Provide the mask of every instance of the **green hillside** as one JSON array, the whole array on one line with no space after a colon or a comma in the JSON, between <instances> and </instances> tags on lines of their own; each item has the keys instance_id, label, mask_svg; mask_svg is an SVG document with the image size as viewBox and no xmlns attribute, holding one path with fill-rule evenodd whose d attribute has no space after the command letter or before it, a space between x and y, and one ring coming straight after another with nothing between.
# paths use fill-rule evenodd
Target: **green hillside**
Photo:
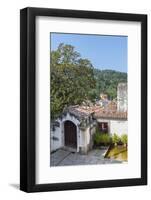
<instances>
[{"instance_id":1,"label":"green hillside","mask_svg":"<svg viewBox=\"0 0 151 200\"><path fill-rule=\"evenodd\" d=\"M98 99L100 95L100 93L104 93L109 95L107 96L111 99L112 99L116 98L117 94L117 87L118 83L123 82L127 82L127 73L115 71L113 70L104 70L94 69L94 76L96 80L96 88L91 91L92 97L92 98L96 96Z\"/></svg>"}]
</instances>

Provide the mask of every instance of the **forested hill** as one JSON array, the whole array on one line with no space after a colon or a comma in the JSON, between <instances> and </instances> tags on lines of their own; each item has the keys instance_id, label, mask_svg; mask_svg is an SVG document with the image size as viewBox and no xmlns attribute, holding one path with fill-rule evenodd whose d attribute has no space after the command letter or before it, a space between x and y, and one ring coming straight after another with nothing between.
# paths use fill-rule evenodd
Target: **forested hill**
<instances>
[{"instance_id":1,"label":"forested hill","mask_svg":"<svg viewBox=\"0 0 151 200\"><path fill-rule=\"evenodd\" d=\"M111 70L104 70L94 69L94 74L96 81L96 87L95 91L92 91L97 95L95 96L99 97L100 93L104 93L108 94L109 98L113 99L116 98L117 94L117 87L118 83L123 82L127 82L127 73Z\"/></svg>"}]
</instances>

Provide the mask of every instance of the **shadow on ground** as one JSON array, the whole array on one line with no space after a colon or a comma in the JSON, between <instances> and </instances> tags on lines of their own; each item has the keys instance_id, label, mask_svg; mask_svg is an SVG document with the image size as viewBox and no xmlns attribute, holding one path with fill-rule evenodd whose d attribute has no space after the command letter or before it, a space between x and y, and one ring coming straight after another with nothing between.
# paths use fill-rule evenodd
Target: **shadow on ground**
<instances>
[{"instance_id":1,"label":"shadow on ground","mask_svg":"<svg viewBox=\"0 0 151 200\"><path fill-rule=\"evenodd\" d=\"M11 183L9 185L14 188L18 190L20 189L20 185L19 184Z\"/></svg>"}]
</instances>

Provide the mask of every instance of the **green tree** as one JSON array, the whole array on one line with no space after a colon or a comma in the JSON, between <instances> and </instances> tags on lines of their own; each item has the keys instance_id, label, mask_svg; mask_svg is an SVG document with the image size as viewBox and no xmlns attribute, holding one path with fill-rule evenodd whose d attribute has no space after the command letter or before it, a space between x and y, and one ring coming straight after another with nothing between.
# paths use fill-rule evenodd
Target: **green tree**
<instances>
[{"instance_id":1,"label":"green tree","mask_svg":"<svg viewBox=\"0 0 151 200\"><path fill-rule=\"evenodd\" d=\"M57 117L63 110L66 106L72 105L81 104L84 100L91 99L90 91L95 88L95 80L93 72L93 67L91 63L88 59L85 59L81 58L80 54L76 51L74 47L70 45L65 45L61 43L56 51L52 51L51 54L50 64L51 78L51 83L50 81L51 87L51 117L52 119Z\"/></svg>"},{"instance_id":2,"label":"green tree","mask_svg":"<svg viewBox=\"0 0 151 200\"><path fill-rule=\"evenodd\" d=\"M115 99L117 96L117 89L118 83L123 82L127 82L127 73L115 71L113 70L104 70L94 69L94 74L96 81L96 86L95 90L96 96L98 99L100 95L100 93L104 93L107 94L110 99Z\"/></svg>"}]
</instances>

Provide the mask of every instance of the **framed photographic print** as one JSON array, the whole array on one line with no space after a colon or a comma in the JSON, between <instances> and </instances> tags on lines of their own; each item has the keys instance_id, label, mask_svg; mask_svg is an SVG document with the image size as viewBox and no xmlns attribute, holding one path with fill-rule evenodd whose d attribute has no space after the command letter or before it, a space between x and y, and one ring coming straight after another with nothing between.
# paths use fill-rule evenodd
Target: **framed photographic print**
<instances>
[{"instance_id":1,"label":"framed photographic print","mask_svg":"<svg viewBox=\"0 0 151 200\"><path fill-rule=\"evenodd\" d=\"M142 14L132 14L86 11L39 8L26 8L21 10L20 15L20 128L20 189L27 192L32 192L95 188L129 186L136 185L147 185L147 16Z\"/></svg>"}]
</instances>

